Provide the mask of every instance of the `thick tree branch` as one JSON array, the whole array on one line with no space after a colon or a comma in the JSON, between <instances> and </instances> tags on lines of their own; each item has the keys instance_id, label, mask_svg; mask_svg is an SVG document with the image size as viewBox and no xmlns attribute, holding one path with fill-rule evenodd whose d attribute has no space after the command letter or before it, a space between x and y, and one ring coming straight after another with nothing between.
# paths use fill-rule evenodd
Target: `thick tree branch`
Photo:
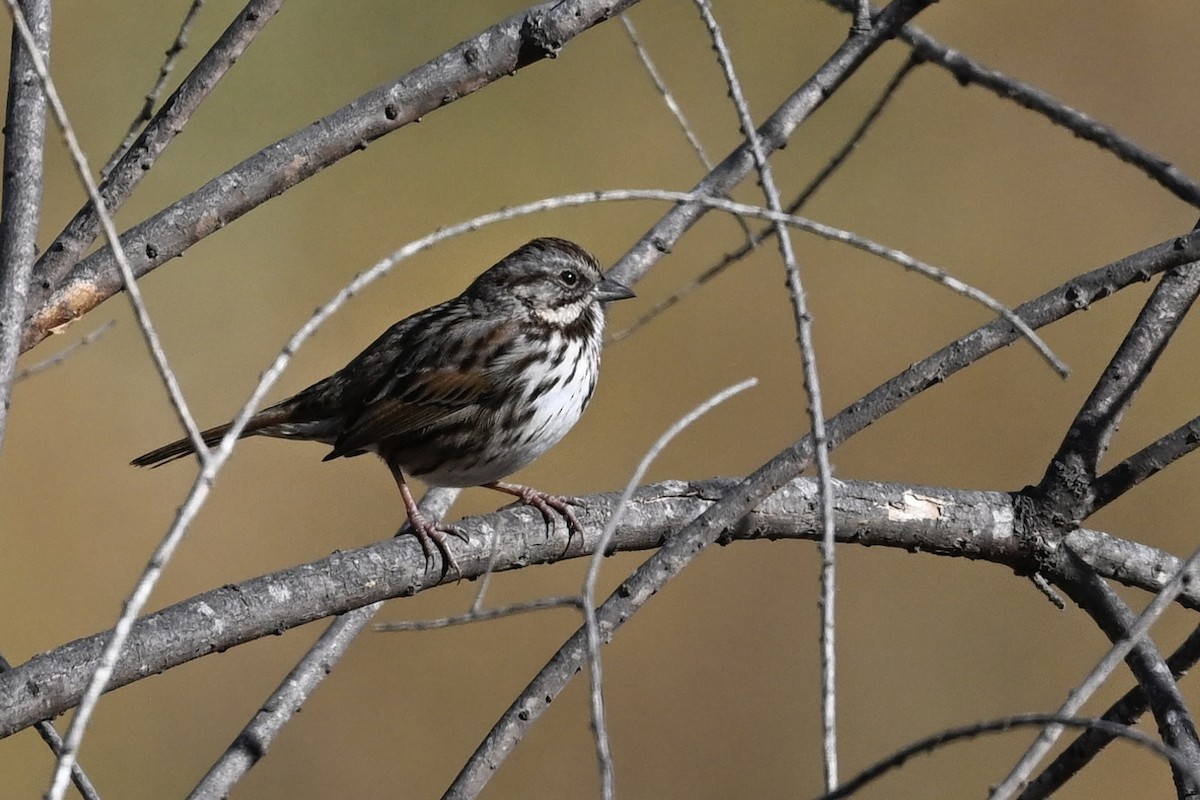
<instances>
[{"instance_id":1,"label":"thick tree branch","mask_svg":"<svg viewBox=\"0 0 1200 800\"><path fill-rule=\"evenodd\" d=\"M120 687L186 662L323 618L394 597L407 596L438 584L437 575L426 575L420 546L409 537L394 538L204 593L137 620L108 688ZM1015 534L1012 494L855 482L839 482L835 505L839 542L990 561L1022 573L1034 568L1045 554L1027 552ZM104 632L63 645L0 675L0 736L5 736L66 711L77 701L109 634ZM570 539L561 525L546 537L538 512L527 508L513 508L461 522L472 542L454 547L465 577L478 578L488 569L493 531L499 544L495 569L506 570L588 555L595 543L594 535ZM657 548L679 528L679 521L696 518L739 483L731 478L692 482L668 481L638 491L611 543L618 552ZM1068 537L1067 544L1101 574L1140 589L1155 590L1180 562L1158 550L1095 532L1081 531ZM729 541L790 538L816 540L820 527L815 484L797 478L720 536ZM585 497L579 514L587 531L597 531L613 510L616 494ZM1200 586L1188 586L1179 603L1200 610Z\"/></svg>"}]
</instances>

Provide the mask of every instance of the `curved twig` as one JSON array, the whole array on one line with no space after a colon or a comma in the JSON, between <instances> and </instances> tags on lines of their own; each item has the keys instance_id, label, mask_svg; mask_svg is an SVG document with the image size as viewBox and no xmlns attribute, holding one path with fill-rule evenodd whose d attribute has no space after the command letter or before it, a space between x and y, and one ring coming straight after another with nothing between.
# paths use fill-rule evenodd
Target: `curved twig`
<instances>
[{"instance_id":1,"label":"curved twig","mask_svg":"<svg viewBox=\"0 0 1200 800\"><path fill-rule=\"evenodd\" d=\"M1067 716L1056 714L1032 713L1011 716L948 729L917 741L871 766L834 791L822 795L816 800L836 800L851 796L872 781L901 766L914 756L935 751L942 746L958 740L974 738L984 734L1002 733L1018 728L1051 725L1101 731L1115 738L1123 738L1155 753L1175 765L1188 769L1187 763L1180 758L1177 752L1138 730L1097 718Z\"/></svg>"}]
</instances>

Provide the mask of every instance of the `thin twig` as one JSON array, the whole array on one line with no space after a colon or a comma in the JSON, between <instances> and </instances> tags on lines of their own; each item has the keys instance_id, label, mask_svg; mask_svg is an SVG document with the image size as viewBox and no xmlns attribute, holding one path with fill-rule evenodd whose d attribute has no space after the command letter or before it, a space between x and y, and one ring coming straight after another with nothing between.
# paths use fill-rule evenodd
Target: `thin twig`
<instances>
[{"instance_id":1,"label":"thin twig","mask_svg":"<svg viewBox=\"0 0 1200 800\"><path fill-rule=\"evenodd\" d=\"M531 209L546 210L578 206L591 202L654 200L691 204L732 214L763 219L788 225L830 241L839 242L895 263L978 303L996 313L1034 347L1040 356L1061 376L1069 375L1069 368L1049 347L1020 315L981 290L964 283L940 268L930 265L896 249L880 244L854 233L815 222L806 218L772 211L759 207L692 193L657 190L610 190L561 196L518 206L478 218L486 224L505 219L507 214L524 215Z\"/></svg>"},{"instance_id":2,"label":"thin twig","mask_svg":"<svg viewBox=\"0 0 1200 800\"><path fill-rule=\"evenodd\" d=\"M1070 371L1020 316L986 293L959 280L940 268L928 264L899 251L850 232L812 221L803 217L773 212L767 209L694 193L659 190L635 190L631 189L588 192L552 197L485 214L455 226L453 230L461 233L499 222L542 211L574 207L599 202L621 202L650 200L668 202L724 211L731 214L784 223L828 240L842 243L892 262L938 283L976 302L1003 317L1006 323L1012 325L1061 376ZM431 245L427 242L420 250Z\"/></svg>"},{"instance_id":3,"label":"thin twig","mask_svg":"<svg viewBox=\"0 0 1200 800\"><path fill-rule=\"evenodd\" d=\"M683 132L692 149L705 169L711 171L713 164L698 136L670 90L642 41L628 13L620 16L622 23L639 59L670 112Z\"/></svg>"},{"instance_id":4,"label":"thin twig","mask_svg":"<svg viewBox=\"0 0 1200 800\"><path fill-rule=\"evenodd\" d=\"M816 800L837 800L852 796L872 781L901 766L914 756L931 752L957 740L975 738L984 734L1002 733L1019 728L1052 724L1064 727L1103 731L1115 738L1121 738L1138 745L1162 757L1170 763L1187 770L1188 766L1177 752L1139 730L1095 718L1069 716L1058 714L1030 713L983 721L945 730L913 743L871 766L834 791L819 796Z\"/></svg>"},{"instance_id":5,"label":"thin twig","mask_svg":"<svg viewBox=\"0 0 1200 800\"><path fill-rule=\"evenodd\" d=\"M889 102L895 95L902 82L921 61L915 57L906 60L883 90L860 124L839 150L786 208L786 213L795 215L828 180L857 148ZM698 289L756 250L759 245L775 234L776 226L770 225L751 235L750 239L736 250L727 254L652 307L624 329L613 334L607 338L607 344L613 344L627 338Z\"/></svg>"},{"instance_id":6,"label":"thin twig","mask_svg":"<svg viewBox=\"0 0 1200 800\"><path fill-rule=\"evenodd\" d=\"M132 121L122 141L101 170L102 179L106 179L115 164L127 152L134 141L142 124L150 120L167 81L174 68L178 56L186 48L188 33L205 0L192 0L172 44L164 53L165 59L161 66L156 80L150 91L145 95L142 108Z\"/></svg>"},{"instance_id":7,"label":"thin twig","mask_svg":"<svg viewBox=\"0 0 1200 800\"><path fill-rule=\"evenodd\" d=\"M621 15L621 20L638 57L670 112L685 135L691 147L706 170L711 171L714 165L694 129L676 100L643 43L628 13ZM737 221L749 243L752 234L745 219L737 216Z\"/></svg>"},{"instance_id":8,"label":"thin twig","mask_svg":"<svg viewBox=\"0 0 1200 800\"><path fill-rule=\"evenodd\" d=\"M835 788L838 781L836 698L835 598L836 584L835 533L832 509L834 494L822 394L813 335L812 318L805 289L789 232L781 222L775 222L776 239L784 266L800 351L804 387L808 400L807 410L816 457L823 536L819 547L821 560L819 608L821 613L820 641L821 713L822 747L825 786L828 791ZM782 201L765 150L756 130L721 29L707 0L694 0L712 41L738 117L741 131L747 140L768 206L773 212L782 212Z\"/></svg>"},{"instance_id":9,"label":"thin twig","mask_svg":"<svg viewBox=\"0 0 1200 800\"><path fill-rule=\"evenodd\" d=\"M1180 199L1193 206L1200 207L1200 184L1185 174L1175 163L1144 148L1114 129L1071 107L1044 91L1000 72L989 69L959 51L942 44L914 24L906 24L897 32L897 38L909 44L918 56L949 71L960 86L977 85L993 93L1000 99L1013 102L1044 117L1052 123L1069 131L1079 138L1089 141L1139 170ZM847 12L854 12L862 0L824 0L827 4ZM872 8L873 15L887 13L877 11Z\"/></svg>"},{"instance_id":10,"label":"thin twig","mask_svg":"<svg viewBox=\"0 0 1200 800\"><path fill-rule=\"evenodd\" d=\"M108 320L95 330L89 333L78 341L66 347L61 351L53 356L36 363L20 371L16 376L15 381L21 381L39 373L55 367L63 363L72 355L79 350L94 343L98 340L116 324L116 320Z\"/></svg>"},{"instance_id":11,"label":"thin twig","mask_svg":"<svg viewBox=\"0 0 1200 800\"><path fill-rule=\"evenodd\" d=\"M464 614L425 620L401 621L378 623L373 628L379 632L397 632L420 631L440 629L478 622L510 617L526 613L558 608L582 608L583 600L578 594L567 596L545 597L527 601L514 603L492 608L473 610Z\"/></svg>"},{"instance_id":12,"label":"thin twig","mask_svg":"<svg viewBox=\"0 0 1200 800\"><path fill-rule=\"evenodd\" d=\"M610 631L602 631L595 612L596 600L596 587L602 562L606 556L608 546L632 497L652 463L673 439L718 405L757 384L757 378L750 378L720 391L676 421L649 449L629 479L593 550L582 589L582 602L587 638L592 725L601 780L601 795L606 800L614 797L613 763L609 744L603 697L602 667L600 653L602 635L606 639Z\"/></svg>"},{"instance_id":13,"label":"thin twig","mask_svg":"<svg viewBox=\"0 0 1200 800\"><path fill-rule=\"evenodd\" d=\"M17 375L16 365L20 349L21 328L30 300L30 285L35 259L44 179L45 121L46 100L41 85L36 80L34 58L49 59L51 13L49 0L20 0L33 31L27 43L15 28L11 37L7 108L4 131L2 198L0 202L0 448L6 432L12 387Z\"/></svg>"}]
</instances>

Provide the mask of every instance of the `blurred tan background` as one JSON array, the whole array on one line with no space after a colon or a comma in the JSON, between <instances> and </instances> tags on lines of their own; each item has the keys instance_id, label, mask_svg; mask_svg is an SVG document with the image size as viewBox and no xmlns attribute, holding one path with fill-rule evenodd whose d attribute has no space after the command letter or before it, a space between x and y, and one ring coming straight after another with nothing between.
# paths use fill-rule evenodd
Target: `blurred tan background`
<instances>
[{"instance_id":1,"label":"blurred tan background","mask_svg":"<svg viewBox=\"0 0 1200 800\"><path fill-rule=\"evenodd\" d=\"M558 193L601 188L690 188L703 174L615 21L584 34L560 54L390 135L210 237L142 282L148 303L193 409L206 425L226 420L289 335L355 274L412 238L481 212ZM806 212L917 255L1015 305L1074 275L1189 229L1198 215L1134 170L1025 111L926 66L913 75L872 135ZM820 791L816 547L808 543L756 543L711 549L621 631L603 655L619 796L631 798L797 797ZM114 318L118 327L60 367L18 385L0 466L0 648L13 662L108 626L191 481L191 464L146 473L126 466L129 458L180 434L123 296L24 357L29 365ZM843 776L942 726L1057 706L1106 645L1081 611L1057 612L1028 582L994 566L872 549L839 549L839 706ZM679 415L721 387L754 374L762 383L690 428L654 465L650 480L745 474L801 435L806 425L791 312L772 245L608 352L596 401L574 433L519 477L549 491L584 493L619 487L652 441ZM578 623L564 610L434 633L364 636L234 796L259 798L436 797L516 693ZM525 2L296 2L287 5L213 94L118 217L126 228L245 157L525 6ZM1200 170L1192 85L1200 67L1200 21L1188 2L938 4L918 23L985 64L1031 82L1117 128L1195 176ZM1024 344L1009 348L916 400L833 454L838 476L1004 490L1036 482L1070 419L1147 293L1138 287L1044 331L1075 373L1059 381ZM155 609L204 590L389 536L403 513L388 472L369 458L323 464L321 446L254 440L239 450L152 598ZM199 661L106 696L81 759L105 798L177 798L190 788L320 631L324 622ZM821 373L830 412L988 318L980 308L894 266L796 235L815 314ZM282 397L341 366L394 320L458 292L483 268L535 234L572 237L610 264L660 215L661 205L621 204L562 211L489 228L419 256L354 300L304 348L272 397ZM188 3L56 3L52 62L65 101L94 164L103 163L139 106ZM756 119L762 119L839 44L849 21L819 3L717 2ZM736 120L695 8L683 0L647 0L632 12L648 47L715 158L738 143ZM497 774L487 798L591 797L598 791L583 680L576 681ZM1177 465L1092 521L1095 526L1184 554L1195 546L1200 458ZM944 750L871 787L862 797L981 797L1031 739L1017 732ZM909 51L889 44L772 161L789 196L828 159ZM1172 345L1113 446L1118 458L1198 413L1197 322L1191 321ZM712 214L611 315L618 330L738 242L737 226ZM1167 797L1169 770L1142 752L1116 744L1061 797ZM53 762L30 730L0 743L0 797L40 797ZM575 562L497 577L495 603L577 590L584 566ZM56 134L51 135L43 246L83 201ZM379 619L426 618L463 611L476 587L467 583L390 604ZM209 0L176 77L192 66L242 3ZM1195 622L1176 613L1158 629L1168 651ZM467 491L454 514L489 512L498 498ZM645 557L626 554L606 564L609 588ZM1122 672L1092 712L1130 686ZM737 198L759 200L751 184Z\"/></svg>"}]
</instances>

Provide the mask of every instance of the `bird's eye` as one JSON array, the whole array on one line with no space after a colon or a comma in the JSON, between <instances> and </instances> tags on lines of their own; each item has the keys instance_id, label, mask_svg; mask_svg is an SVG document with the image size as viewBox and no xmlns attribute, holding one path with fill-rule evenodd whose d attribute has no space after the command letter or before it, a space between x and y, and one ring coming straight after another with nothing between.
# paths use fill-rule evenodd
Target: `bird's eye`
<instances>
[{"instance_id":1,"label":"bird's eye","mask_svg":"<svg viewBox=\"0 0 1200 800\"><path fill-rule=\"evenodd\" d=\"M558 277L565 286L572 287L578 283L579 278L576 272L568 269L560 272Z\"/></svg>"}]
</instances>

